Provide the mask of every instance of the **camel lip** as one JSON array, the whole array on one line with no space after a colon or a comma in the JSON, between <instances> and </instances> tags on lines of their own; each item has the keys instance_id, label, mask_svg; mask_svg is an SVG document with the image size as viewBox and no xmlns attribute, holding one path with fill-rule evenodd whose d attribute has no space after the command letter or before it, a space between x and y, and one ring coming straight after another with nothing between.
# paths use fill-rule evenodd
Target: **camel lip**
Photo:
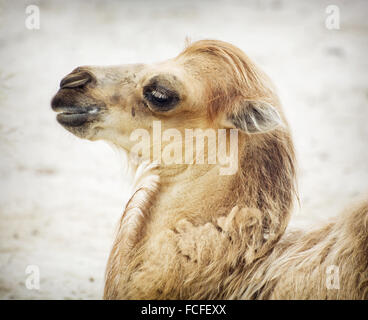
<instances>
[{"instance_id":1,"label":"camel lip","mask_svg":"<svg viewBox=\"0 0 368 320\"><path fill-rule=\"evenodd\" d=\"M84 114L97 114L100 112L101 108L97 106L89 106L85 107L75 106L56 106L58 107L53 107L53 110L58 113L67 115Z\"/></svg>"},{"instance_id":2,"label":"camel lip","mask_svg":"<svg viewBox=\"0 0 368 320\"><path fill-rule=\"evenodd\" d=\"M100 112L100 108L96 106L83 107L69 106L59 107L53 110L58 112L56 118L59 123L64 126L73 127L77 127L81 126L98 118Z\"/></svg>"}]
</instances>

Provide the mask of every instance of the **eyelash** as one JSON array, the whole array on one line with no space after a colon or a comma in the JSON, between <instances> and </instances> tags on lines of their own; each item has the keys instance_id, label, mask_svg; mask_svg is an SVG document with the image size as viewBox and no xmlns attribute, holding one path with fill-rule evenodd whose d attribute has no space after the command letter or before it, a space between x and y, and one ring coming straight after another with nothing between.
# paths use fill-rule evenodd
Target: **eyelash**
<instances>
[{"instance_id":1,"label":"eyelash","mask_svg":"<svg viewBox=\"0 0 368 320\"><path fill-rule=\"evenodd\" d=\"M178 95L174 92L169 91L165 88L157 86L149 86L151 87L146 87L143 92L143 95L146 100L156 109L162 111L167 111L173 108L177 103L179 99Z\"/></svg>"},{"instance_id":2,"label":"eyelash","mask_svg":"<svg viewBox=\"0 0 368 320\"><path fill-rule=\"evenodd\" d=\"M161 92L154 89L154 90L151 91L152 96L161 100L167 100L169 98L167 94Z\"/></svg>"}]
</instances>

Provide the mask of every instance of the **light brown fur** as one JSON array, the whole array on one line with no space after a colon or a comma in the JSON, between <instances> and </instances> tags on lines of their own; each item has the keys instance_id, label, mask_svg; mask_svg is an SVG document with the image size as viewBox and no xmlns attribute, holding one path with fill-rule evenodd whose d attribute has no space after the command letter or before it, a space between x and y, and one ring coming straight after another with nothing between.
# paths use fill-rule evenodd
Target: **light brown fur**
<instances>
[{"instance_id":1,"label":"light brown fur","mask_svg":"<svg viewBox=\"0 0 368 320\"><path fill-rule=\"evenodd\" d=\"M89 105L93 104L101 107L101 116L80 126L62 125L78 136L92 140L104 139L129 152L133 148L129 136L135 128L144 128L152 132L152 120L161 120L164 128L176 128L182 133L188 128L239 129L238 170L234 175L219 175L219 164L196 164L154 165L151 158L132 163L136 172L135 189L122 216L107 266L104 299L267 299L271 298L322 299L331 298L368 299L368 202L338 217L336 221L311 232L285 233L290 217L296 192L294 150L290 133L277 96L270 81L241 50L225 42L208 40L192 43L177 58L151 66L139 65L106 68L80 67L68 76L89 74L90 81L82 87L79 80L71 79L69 85L64 84L52 103L54 110L59 111L67 104ZM180 100L175 108L164 112L155 110L142 94L148 82L156 76L163 77L162 83L180 92ZM283 123L272 128L270 121L260 122L251 130L252 126L244 127L241 122L247 112L254 109L268 111L271 119L276 112ZM340 290L326 288L326 267L337 264L340 274Z\"/></svg>"}]
</instances>

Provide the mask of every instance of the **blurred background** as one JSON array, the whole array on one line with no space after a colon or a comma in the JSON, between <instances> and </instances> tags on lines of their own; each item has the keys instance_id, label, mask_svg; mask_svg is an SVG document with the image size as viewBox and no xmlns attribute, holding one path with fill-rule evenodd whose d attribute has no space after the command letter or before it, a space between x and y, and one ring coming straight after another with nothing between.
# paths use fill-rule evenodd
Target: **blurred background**
<instances>
[{"instance_id":1,"label":"blurred background","mask_svg":"<svg viewBox=\"0 0 368 320\"><path fill-rule=\"evenodd\" d=\"M102 295L104 270L118 219L127 196L117 157L105 143L83 141L71 135L58 124L50 107L50 100L57 90L62 77L80 65L108 65L141 62L150 63L174 57L183 49L186 36L194 40L212 38L231 42L246 52L275 82L292 129L298 157L300 204L295 209L291 225L306 228L336 215L352 202L368 193L368 37L367 1L316 0L312 1L273 0L247 1L161 1L0 1L0 299L100 299ZM340 29L331 30L326 27L326 7L332 4L338 7L340 15ZM28 290L25 284L27 278L26 267L36 265L40 272L40 290ZM26 28L26 7L32 4L40 9L40 29Z\"/></svg>"}]
</instances>

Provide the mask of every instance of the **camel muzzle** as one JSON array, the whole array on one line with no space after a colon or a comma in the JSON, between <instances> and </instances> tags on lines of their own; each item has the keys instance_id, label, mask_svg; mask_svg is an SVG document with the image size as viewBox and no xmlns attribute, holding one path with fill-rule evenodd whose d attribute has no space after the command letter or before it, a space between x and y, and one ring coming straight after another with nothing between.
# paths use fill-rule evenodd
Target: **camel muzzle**
<instances>
[{"instance_id":1,"label":"camel muzzle","mask_svg":"<svg viewBox=\"0 0 368 320\"><path fill-rule=\"evenodd\" d=\"M102 111L105 107L105 104L92 97L88 91L89 87L97 82L96 78L93 73L80 66L63 78L60 83L60 89L51 101L52 110L58 113L56 118L59 123L65 127L80 127L90 122L97 121Z\"/></svg>"}]
</instances>

